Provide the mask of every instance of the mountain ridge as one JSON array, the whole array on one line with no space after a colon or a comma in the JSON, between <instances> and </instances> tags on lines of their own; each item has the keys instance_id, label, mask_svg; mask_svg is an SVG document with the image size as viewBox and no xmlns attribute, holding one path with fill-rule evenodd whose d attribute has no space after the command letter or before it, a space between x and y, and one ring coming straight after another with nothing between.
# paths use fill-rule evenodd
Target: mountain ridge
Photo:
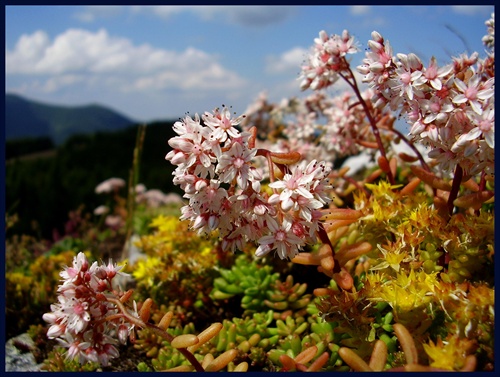
<instances>
[{"instance_id":1,"label":"mountain ridge","mask_svg":"<svg viewBox=\"0 0 500 377\"><path fill-rule=\"evenodd\" d=\"M77 134L88 134L100 131L108 131L119 130L138 122L108 107L95 103L77 106L55 105L32 100L13 93L6 93L5 102L5 135L6 141L29 138L49 137L56 145L60 145L70 137Z\"/></svg>"}]
</instances>

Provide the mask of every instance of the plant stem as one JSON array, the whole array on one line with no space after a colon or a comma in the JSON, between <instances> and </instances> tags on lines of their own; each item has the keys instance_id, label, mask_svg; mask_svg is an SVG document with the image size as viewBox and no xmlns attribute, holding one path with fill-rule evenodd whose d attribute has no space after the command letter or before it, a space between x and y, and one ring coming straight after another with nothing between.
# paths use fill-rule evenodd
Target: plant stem
<instances>
[{"instance_id":1,"label":"plant stem","mask_svg":"<svg viewBox=\"0 0 500 377\"><path fill-rule=\"evenodd\" d=\"M380 152L382 156L386 158L386 154L385 150L380 134L379 130L367 104L366 103L361 94L356 81L348 63L345 61L345 68L349 75L352 80L352 82L343 74L340 71L339 74L344 80L353 90L356 96L359 100L364 110L370 124ZM391 171L388 171L386 174L391 185L395 184L395 181Z\"/></svg>"},{"instance_id":2,"label":"plant stem","mask_svg":"<svg viewBox=\"0 0 500 377\"><path fill-rule=\"evenodd\" d=\"M459 190L463 175L463 170L459 164L457 164L452 184L452 187L449 196L447 204L448 206L449 215L451 216L453 212L454 206L453 202L457 198Z\"/></svg>"},{"instance_id":3,"label":"plant stem","mask_svg":"<svg viewBox=\"0 0 500 377\"><path fill-rule=\"evenodd\" d=\"M414 144L411 143L399 130L392 128L389 130L393 132L408 145L417 156L419 160L421 165L425 170L429 172L431 171L428 165L423 158L423 157Z\"/></svg>"},{"instance_id":4,"label":"plant stem","mask_svg":"<svg viewBox=\"0 0 500 377\"><path fill-rule=\"evenodd\" d=\"M171 343L174 337L166 331L150 323L143 322L141 319L134 316L130 314L123 304L123 303L116 299L107 297L107 301L111 302L117 306L120 310L125 318L130 322L138 327L147 328L157 335L165 339L170 343ZM185 348L177 348L191 364L192 364L196 371L204 372L204 368L202 366L192 353Z\"/></svg>"},{"instance_id":5,"label":"plant stem","mask_svg":"<svg viewBox=\"0 0 500 377\"><path fill-rule=\"evenodd\" d=\"M136 144L133 153L133 160L132 167L129 174L127 205L127 220L126 218L125 244L122 253L122 260L126 259L128 255L129 244L133 229L133 221L135 210L136 186L138 183L141 158L146 129L146 125L144 124L139 126L136 139Z\"/></svg>"}]
</instances>

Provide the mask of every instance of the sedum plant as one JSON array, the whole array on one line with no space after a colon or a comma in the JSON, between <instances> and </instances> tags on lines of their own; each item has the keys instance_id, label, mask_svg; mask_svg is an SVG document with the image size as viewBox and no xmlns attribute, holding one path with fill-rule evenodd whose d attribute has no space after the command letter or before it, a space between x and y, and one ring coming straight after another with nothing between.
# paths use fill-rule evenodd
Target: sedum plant
<instances>
[{"instance_id":1,"label":"sedum plant","mask_svg":"<svg viewBox=\"0 0 500 377\"><path fill-rule=\"evenodd\" d=\"M151 220L150 226L154 231L140 237L136 245L146 257L140 258L127 268L131 273L136 283L136 292L138 299L142 301L150 297L159 305L181 305L187 309L198 310L210 304L209 292L215 273L212 269L218 262L218 255L213 240L198 237L195 232L188 230L187 224L181 222L173 215L164 215L160 214Z\"/></svg>"},{"instance_id":2,"label":"sedum plant","mask_svg":"<svg viewBox=\"0 0 500 377\"><path fill-rule=\"evenodd\" d=\"M204 371L258 369L272 371L461 371L494 370L494 15L487 21L486 56L462 54L441 67L433 57L426 64L415 54L394 53L388 40L374 30L362 64L355 68L368 88L362 89L347 58L360 50L356 41L346 29L339 35L320 32L300 72L300 88L315 92L304 99L294 98L276 105L261 97L245 116L234 117L228 107L185 117L173 125L176 136L167 141L172 149L165 157L175 166L173 182L185 193L179 223L161 216L153 221L154 233L141 237L141 246L148 256L132 270L140 296L139 305L130 303L132 291L123 292L113 282L122 266L89 264L82 253L61 274L63 282L59 289L59 300L43 318L52 325L47 334L68 349L67 358L104 364L119 355L117 345L140 333L137 347L154 360L152 364L140 363L138 370ZM232 317L214 321L202 331L185 323L171 327L174 311L156 315L156 325L149 321L153 311L151 296L163 305L231 312ZM317 278L311 286L290 275L284 280L270 261L273 255L288 265L313 267ZM352 174L339 161L357 154L375 162ZM351 91L332 98L324 90L343 80ZM410 134L404 135L396 126L396 118L407 123ZM190 274L204 283L188 282Z\"/></svg>"}]
</instances>

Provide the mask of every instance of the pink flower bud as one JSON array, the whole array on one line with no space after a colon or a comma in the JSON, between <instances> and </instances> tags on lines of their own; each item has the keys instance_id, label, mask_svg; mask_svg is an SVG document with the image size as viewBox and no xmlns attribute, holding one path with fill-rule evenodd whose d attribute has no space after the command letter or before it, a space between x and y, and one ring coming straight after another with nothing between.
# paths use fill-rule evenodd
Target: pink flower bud
<instances>
[{"instance_id":1,"label":"pink flower bud","mask_svg":"<svg viewBox=\"0 0 500 377\"><path fill-rule=\"evenodd\" d=\"M369 48L374 52L379 53L377 52L383 51L383 46L381 43L371 40L369 40L368 43Z\"/></svg>"},{"instance_id":2,"label":"pink flower bud","mask_svg":"<svg viewBox=\"0 0 500 377\"><path fill-rule=\"evenodd\" d=\"M125 324L121 324L118 328L117 332L118 338L121 344L125 345L127 342L127 340L129 332L129 328Z\"/></svg>"},{"instance_id":3,"label":"pink flower bud","mask_svg":"<svg viewBox=\"0 0 500 377\"><path fill-rule=\"evenodd\" d=\"M383 36L382 38L381 34L376 31L373 31L371 34L371 38L375 41L382 44L384 41Z\"/></svg>"},{"instance_id":4,"label":"pink flower bud","mask_svg":"<svg viewBox=\"0 0 500 377\"><path fill-rule=\"evenodd\" d=\"M50 326L50 327L47 332L47 337L50 338L55 338L61 335L65 332L65 326L63 326L55 324L55 325Z\"/></svg>"},{"instance_id":5,"label":"pink flower bud","mask_svg":"<svg viewBox=\"0 0 500 377\"><path fill-rule=\"evenodd\" d=\"M370 63L369 70L374 73L378 73L382 72L385 68L383 64L379 62L375 62L371 64Z\"/></svg>"}]
</instances>

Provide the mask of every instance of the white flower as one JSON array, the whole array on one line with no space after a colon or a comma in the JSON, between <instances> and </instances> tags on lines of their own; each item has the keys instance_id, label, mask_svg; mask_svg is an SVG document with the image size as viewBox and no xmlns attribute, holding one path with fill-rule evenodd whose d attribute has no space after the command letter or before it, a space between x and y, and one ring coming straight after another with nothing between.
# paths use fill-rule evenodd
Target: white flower
<instances>
[{"instance_id":1,"label":"white flower","mask_svg":"<svg viewBox=\"0 0 500 377\"><path fill-rule=\"evenodd\" d=\"M249 149L238 143L234 143L228 152L223 153L216 168L216 171L219 175L220 180L225 183L231 183L235 178L239 186L244 190L247 188L248 183L251 179L249 163L255 155L257 151L256 149Z\"/></svg>"},{"instance_id":2,"label":"white flower","mask_svg":"<svg viewBox=\"0 0 500 377\"><path fill-rule=\"evenodd\" d=\"M56 339L62 347L68 348L66 356L66 360L72 360L78 357L80 363L83 364L87 360L85 350L92 345L88 342L83 342L74 339L74 338L70 332L66 332L63 337Z\"/></svg>"},{"instance_id":3,"label":"white flower","mask_svg":"<svg viewBox=\"0 0 500 377\"><path fill-rule=\"evenodd\" d=\"M245 116L243 115L238 117L234 119L231 119L231 115L229 109L226 107L224 107L221 113L218 108L213 111L213 114L206 111L202 117L205 124L210 128L211 132L210 137L221 142L225 142L229 137L236 138L240 137L240 133L234 126L238 125L242 121Z\"/></svg>"},{"instance_id":4,"label":"white flower","mask_svg":"<svg viewBox=\"0 0 500 377\"><path fill-rule=\"evenodd\" d=\"M258 257L264 256L272 250L276 249L278 256L282 259L290 258L291 259L298 254L300 247L304 244L303 240L294 234L291 229L293 224L285 218L281 226L273 219L269 219L267 224L271 234L262 237L258 240L259 246L254 254Z\"/></svg>"},{"instance_id":5,"label":"white flower","mask_svg":"<svg viewBox=\"0 0 500 377\"><path fill-rule=\"evenodd\" d=\"M483 101L491 98L494 94L494 90L491 86L493 85L494 78L489 79L487 82L482 85L485 89L481 89L479 85L481 77L477 73L470 77L468 83L466 84L461 80L455 77L455 86L459 89L461 93L455 96L452 101L458 104L466 103L468 102L473 110L478 114L481 115L483 110L481 104L479 100Z\"/></svg>"},{"instance_id":6,"label":"white flower","mask_svg":"<svg viewBox=\"0 0 500 377\"><path fill-rule=\"evenodd\" d=\"M494 110L493 106L488 108L480 115L476 113L472 113L471 120L476 126L468 132L461 135L452 147L452 151L455 151L455 149L460 149L463 144L471 144L470 141L477 140L482 136L483 136L486 143L491 149L494 149L494 141L495 137L494 130Z\"/></svg>"},{"instance_id":7,"label":"white flower","mask_svg":"<svg viewBox=\"0 0 500 377\"><path fill-rule=\"evenodd\" d=\"M80 251L77 256L73 260L73 267L65 267L63 271L59 274L63 278L64 282L63 284L70 284L77 280L80 275L80 272L86 272L89 266L88 262L84 253Z\"/></svg>"},{"instance_id":8,"label":"white flower","mask_svg":"<svg viewBox=\"0 0 500 377\"><path fill-rule=\"evenodd\" d=\"M89 312L88 313L89 306L87 302L79 300L72 296L70 299L66 301L61 310L66 316L67 328L75 333L79 333L85 330L89 321L91 320L91 316Z\"/></svg>"}]
</instances>

